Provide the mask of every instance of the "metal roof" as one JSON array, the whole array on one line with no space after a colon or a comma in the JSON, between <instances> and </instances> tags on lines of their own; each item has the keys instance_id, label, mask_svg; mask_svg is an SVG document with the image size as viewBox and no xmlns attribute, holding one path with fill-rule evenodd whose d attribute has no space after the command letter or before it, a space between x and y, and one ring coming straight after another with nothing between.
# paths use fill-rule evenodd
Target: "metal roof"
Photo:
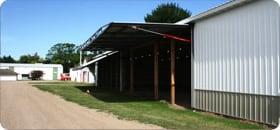
<instances>
[{"instance_id":1,"label":"metal roof","mask_svg":"<svg viewBox=\"0 0 280 130\"><path fill-rule=\"evenodd\" d=\"M111 49L118 50L118 49L134 47L153 40L161 39L164 37L157 35L141 31L138 31L132 28L132 26L135 26L154 31L162 33L166 33L178 36L185 37L187 36L187 29L189 28L188 25L180 25L165 23L120 23L112 22L102 27L95 33L82 45L81 44L81 49L84 51L90 51L98 49Z\"/></svg>"},{"instance_id":2,"label":"metal roof","mask_svg":"<svg viewBox=\"0 0 280 130\"><path fill-rule=\"evenodd\" d=\"M11 66L16 67L40 67L44 68L49 67L62 67L62 65L60 64L46 64L38 63L32 64L18 63L0 63L0 67L7 67Z\"/></svg>"},{"instance_id":3,"label":"metal roof","mask_svg":"<svg viewBox=\"0 0 280 130\"><path fill-rule=\"evenodd\" d=\"M208 10L199 14L182 20L175 23L176 24L185 24L197 21L198 20L206 18L211 16L216 15L228 10L235 8L253 1L257 1L255 0L233 0L231 1L230 1L215 7Z\"/></svg>"},{"instance_id":4,"label":"metal roof","mask_svg":"<svg viewBox=\"0 0 280 130\"><path fill-rule=\"evenodd\" d=\"M17 75L17 73L7 69L0 69L0 75L3 76L8 76Z\"/></svg>"},{"instance_id":5,"label":"metal roof","mask_svg":"<svg viewBox=\"0 0 280 130\"><path fill-rule=\"evenodd\" d=\"M79 70L82 69L96 62L98 62L98 61L103 59L111 55L118 53L118 51L105 51L107 52L103 52L103 53L98 55L92 58L94 59L88 62L83 65L76 68L73 68L74 72L75 70Z\"/></svg>"}]
</instances>

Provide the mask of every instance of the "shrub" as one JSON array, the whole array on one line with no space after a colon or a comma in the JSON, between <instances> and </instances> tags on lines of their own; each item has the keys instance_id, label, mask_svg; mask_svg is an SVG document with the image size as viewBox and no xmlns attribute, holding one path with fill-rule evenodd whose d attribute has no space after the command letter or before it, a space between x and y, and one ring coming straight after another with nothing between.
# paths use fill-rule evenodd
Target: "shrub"
<instances>
[{"instance_id":1,"label":"shrub","mask_svg":"<svg viewBox=\"0 0 280 130\"><path fill-rule=\"evenodd\" d=\"M41 78L43 75L43 71L37 70L33 70L31 73L31 79L34 80L41 80Z\"/></svg>"}]
</instances>

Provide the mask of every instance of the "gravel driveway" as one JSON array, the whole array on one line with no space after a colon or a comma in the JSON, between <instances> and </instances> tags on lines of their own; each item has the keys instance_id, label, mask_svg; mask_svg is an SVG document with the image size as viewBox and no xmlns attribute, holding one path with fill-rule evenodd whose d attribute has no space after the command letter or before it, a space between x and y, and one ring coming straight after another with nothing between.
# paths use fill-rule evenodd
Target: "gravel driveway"
<instances>
[{"instance_id":1,"label":"gravel driveway","mask_svg":"<svg viewBox=\"0 0 280 130\"><path fill-rule=\"evenodd\" d=\"M154 125L144 124L134 121L118 120L114 115L102 112L98 112L94 109L89 109L78 105L71 102L67 102L58 96L45 92L39 90L33 87L26 81L1 81L0 92L0 121L2 126L7 129L161 129L163 128Z\"/></svg>"}]
</instances>

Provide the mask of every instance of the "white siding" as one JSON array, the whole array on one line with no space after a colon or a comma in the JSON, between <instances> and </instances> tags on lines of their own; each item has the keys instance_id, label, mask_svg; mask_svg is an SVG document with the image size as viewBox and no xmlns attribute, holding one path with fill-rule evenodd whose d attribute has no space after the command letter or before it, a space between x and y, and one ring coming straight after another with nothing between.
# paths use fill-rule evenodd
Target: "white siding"
<instances>
[{"instance_id":1,"label":"white siding","mask_svg":"<svg viewBox=\"0 0 280 130\"><path fill-rule=\"evenodd\" d=\"M0 81L16 81L17 80L17 76L0 76Z\"/></svg>"},{"instance_id":2,"label":"white siding","mask_svg":"<svg viewBox=\"0 0 280 130\"><path fill-rule=\"evenodd\" d=\"M29 74L33 71L35 70L39 70L43 72L43 74L42 79L45 80L53 80L53 68L51 67L32 67L34 66L30 67L26 67L26 66L24 67L16 67L14 68L14 72L16 72L20 74Z\"/></svg>"},{"instance_id":3,"label":"white siding","mask_svg":"<svg viewBox=\"0 0 280 130\"><path fill-rule=\"evenodd\" d=\"M53 69L54 67L57 68L57 78L60 79L60 74L64 73L63 72L63 68L62 65L58 64L22 64L4 63L0 63L0 68L3 69L8 69L9 67L13 67L14 69L13 71L17 73L18 73L18 80L22 80L21 74L29 74L34 70L40 70L44 72L42 79L45 80L53 80Z\"/></svg>"},{"instance_id":4,"label":"white siding","mask_svg":"<svg viewBox=\"0 0 280 130\"><path fill-rule=\"evenodd\" d=\"M63 67L58 67L57 74L58 76L57 77L58 79L56 80L60 80L61 76L61 75L63 72Z\"/></svg>"},{"instance_id":5,"label":"white siding","mask_svg":"<svg viewBox=\"0 0 280 130\"><path fill-rule=\"evenodd\" d=\"M77 82L91 83L95 83L95 78L93 72L92 73L88 67L86 67L84 68L79 70L75 70L75 71L72 69L70 69L70 72L71 80Z\"/></svg>"},{"instance_id":6,"label":"white siding","mask_svg":"<svg viewBox=\"0 0 280 130\"><path fill-rule=\"evenodd\" d=\"M47 67L49 68L40 68L36 69L39 70L43 71L44 74L43 75L42 79L45 80L53 80L53 68L51 67ZM58 77L60 77L59 75Z\"/></svg>"},{"instance_id":7,"label":"white siding","mask_svg":"<svg viewBox=\"0 0 280 130\"><path fill-rule=\"evenodd\" d=\"M77 82L81 82L81 70L75 70L75 71L72 69L70 69L70 73L71 81Z\"/></svg>"},{"instance_id":8,"label":"white siding","mask_svg":"<svg viewBox=\"0 0 280 130\"><path fill-rule=\"evenodd\" d=\"M280 93L279 74L279 60L280 50L279 46L280 14L279 6L273 1L262 0L248 4L212 17L197 21L194 28L194 89L242 93L269 95L276 95Z\"/></svg>"}]
</instances>

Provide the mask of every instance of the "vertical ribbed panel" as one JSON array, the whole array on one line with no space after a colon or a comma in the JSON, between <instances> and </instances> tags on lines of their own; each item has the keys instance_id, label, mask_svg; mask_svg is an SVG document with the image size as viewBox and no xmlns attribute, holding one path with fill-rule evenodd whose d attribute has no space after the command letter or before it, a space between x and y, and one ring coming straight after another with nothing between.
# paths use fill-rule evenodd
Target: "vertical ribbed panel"
<instances>
[{"instance_id":1,"label":"vertical ribbed panel","mask_svg":"<svg viewBox=\"0 0 280 130\"><path fill-rule=\"evenodd\" d=\"M240 118L261 122L273 125L278 125L280 114L280 85L279 81L280 77L280 44L280 11L279 6L274 0L259 0L250 3L201 20L195 23L194 29L193 70L193 84L195 99L194 108L213 112Z\"/></svg>"},{"instance_id":2,"label":"vertical ribbed panel","mask_svg":"<svg viewBox=\"0 0 280 130\"><path fill-rule=\"evenodd\" d=\"M278 45L277 43L277 53L279 54L280 52L280 16L278 16L277 23L278 23L276 27L277 29L278 27L278 31L276 32L276 36L278 36L277 41ZM275 80L278 80L278 85L277 83L278 87L278 94L280 97L280 80L279 82L280 77L280 73L278 73L277 77L279 78ZM278 71L280 71L280 54L279 56L278 54L277 59ZM278 12L278 15L280 15L280 8L277 9L279 10L275 12ZM280 5L280 1L278 1L279 7ZM279 118L280 121L280 116ZM279 114L280 115L280 111Z\"/></svg>"},{"instance_id":3,"label":"vertical ribbed panel","mask_svg":"<svg viewBox=\"0 0 280 130\"><path fill-rule=\"evenodd\" d=\"M214 16L196 22L194 29L194 89L220 91L228 92L245 93L267 95L278 95L279 87L279 65L280 67L279 58L280 53L279 42L279 33L280 13L278 4L271 0L260 0ZM246 104L249 104L256 101L252 99L246 100ZM212 108L208 104L204 104L208 109ZM222 97L226 99L229 97Z\"/></svg>"},{"instance_id":4,"label":"vertical ribbed panel","mask_svg":"<svg viewBox=\"0 0 280 130\"><path fill-rule=\"evenodd\" d=\"M240 94L225 92L210 91L204 90L195 90L196 99L195 101L196 107L194 108L203 110L208 111L239 118L242 118L255 121L273 125L278 125L278 120L279 116L278 114L280 110L279 105L278 105L280 101L279 97L275 96L256 95L250 94Z\"/></svg>"}]
</instances>

